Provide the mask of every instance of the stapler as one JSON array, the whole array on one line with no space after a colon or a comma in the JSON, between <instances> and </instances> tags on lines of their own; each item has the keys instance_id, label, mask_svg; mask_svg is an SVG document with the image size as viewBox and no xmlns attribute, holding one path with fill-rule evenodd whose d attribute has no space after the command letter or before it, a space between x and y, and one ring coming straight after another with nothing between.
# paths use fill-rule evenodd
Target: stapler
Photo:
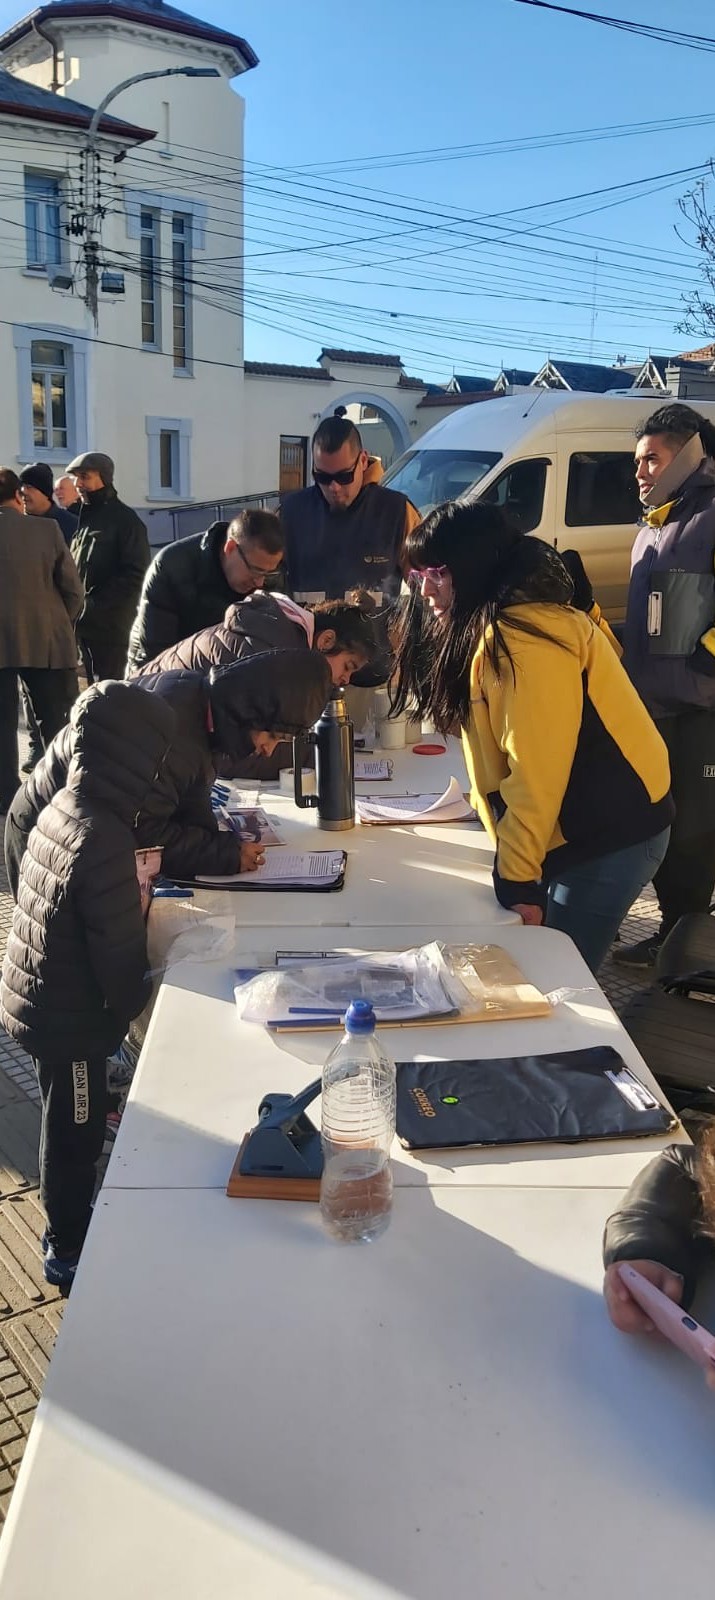
<instances>
[{"instance_id":1,"label":"stapler","mask_svg":"<svg viewBox=\"0 0 715 1600\"><path fill-rule=\"evenodd\" d=\"M276 1093L266 1095L260 1102L257 1125L244 1136L227 1187L227 1194L232 1197L318 1200L323 1163L320 1133L306 1114L306 1107L321 1093L322 1081L319 1077L296 1096Z\"/></svg>"}]
</instances>

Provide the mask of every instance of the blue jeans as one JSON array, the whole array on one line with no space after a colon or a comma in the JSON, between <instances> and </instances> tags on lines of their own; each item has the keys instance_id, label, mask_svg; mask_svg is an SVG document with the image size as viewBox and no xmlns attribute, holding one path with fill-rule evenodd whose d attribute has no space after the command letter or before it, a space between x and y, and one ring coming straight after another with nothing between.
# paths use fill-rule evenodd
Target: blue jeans
<instances>
[{"instance_id":1,"label":"blue jeans","mask_svg":"<svg viewBox=\"0 0 715 1600\"><path fill-rule=\"evenodd\" d=\"M638 844L584 862L564 871L550 882L545 926L564 932L571 938L594 975L606 956L624 917L642 890L652 879L664 859L670 836L670 827Z\"/></svg>"}]
</instances>

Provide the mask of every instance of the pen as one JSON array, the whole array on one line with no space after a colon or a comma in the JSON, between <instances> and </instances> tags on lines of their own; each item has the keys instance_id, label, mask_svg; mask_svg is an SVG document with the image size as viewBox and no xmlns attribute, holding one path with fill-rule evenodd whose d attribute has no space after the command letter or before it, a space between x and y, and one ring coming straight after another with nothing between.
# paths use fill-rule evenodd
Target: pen
<instances>
[{"instance_id":1,"label":"pen","mask_svg":"<svg viewBox=\"0 0 715 1600\"><path fill-rule=\"evenodd\" d=\"M340 1017L344 1015L347 1008L345 1007L338 1009L315 1006L301 1007L303 1006L290 1006L288 1009L288 1015L319 1016L336 1016Z\"/></svg>"},{"instance_id":2,"label":"pen","mask_svg":"<svg viewBox=\"0 0 715 1600\"><path fill-rule=\"evenodd\" d=\"M161 886L153 890L153 898L193 898L193 890L189 888L183 888L176 886Z\"/></svg>"}]
</instances>

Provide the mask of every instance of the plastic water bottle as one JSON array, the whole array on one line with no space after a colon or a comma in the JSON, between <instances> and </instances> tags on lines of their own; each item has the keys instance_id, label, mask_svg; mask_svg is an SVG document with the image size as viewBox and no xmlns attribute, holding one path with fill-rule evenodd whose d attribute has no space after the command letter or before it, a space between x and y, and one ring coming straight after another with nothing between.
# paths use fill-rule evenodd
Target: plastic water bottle
<instances>
[{"instance_id":1,"label":"plastic water bottle","mask_svg":"<svg viewBox=\"0 0 715 1600\"><path fill-rule=\"evenodd\" d=\"M328 1056L323 1073L321 1132L324 1162L320 1196L321 1215L330 1234L340 1241L371 1241L384 1232L390 1220L393 1192L390 1151L395 1129L396 1072L394 1063L384 1052L376 1037L374 1012L367 1000L353 1000L346 1013L344 1037Z\"/></svg>"}]
</instances>

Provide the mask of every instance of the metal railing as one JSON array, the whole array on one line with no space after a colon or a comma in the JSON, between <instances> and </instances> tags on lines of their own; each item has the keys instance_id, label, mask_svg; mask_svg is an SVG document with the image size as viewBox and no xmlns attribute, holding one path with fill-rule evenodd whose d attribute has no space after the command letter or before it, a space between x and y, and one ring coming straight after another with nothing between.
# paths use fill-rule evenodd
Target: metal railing
<instances>
[{"instance_id":1,"label":"metal railing","mask_svg":"<svg viewBox=\"0 0 715 1600\"><path fill-rule=\"evenodd\" d=\"M151 549L156 549L204 530L215 521L230 521L243 509L279 510L281 496L278 490L226 500L201 502L153 509L142 507L138 509L138 514L146 524Z\"/></svg>"}]
</instances>

